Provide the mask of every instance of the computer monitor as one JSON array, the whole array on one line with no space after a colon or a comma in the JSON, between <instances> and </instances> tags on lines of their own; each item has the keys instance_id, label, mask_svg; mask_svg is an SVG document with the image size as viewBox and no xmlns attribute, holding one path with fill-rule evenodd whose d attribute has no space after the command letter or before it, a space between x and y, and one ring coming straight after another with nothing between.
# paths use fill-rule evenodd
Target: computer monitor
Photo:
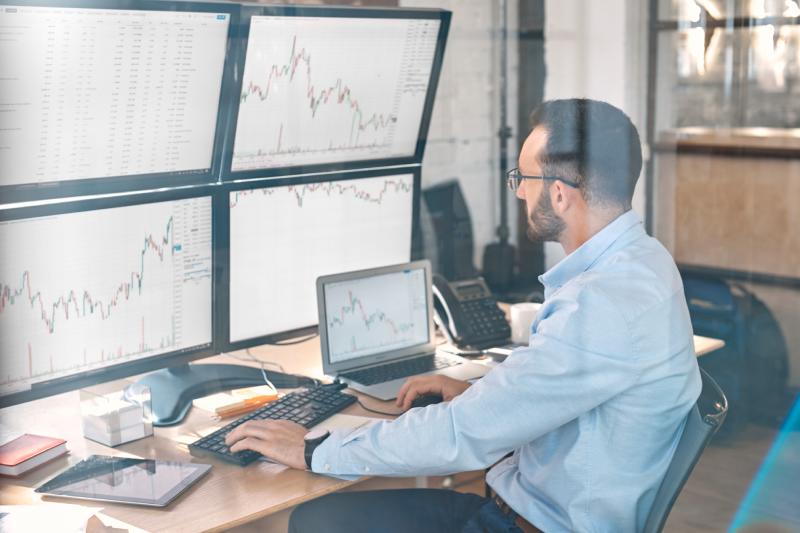
<instances>
[{"instance_id":1,"label":"computer monitor","mask_svg":"<svg viewBox=\"0 0 800 533\"><path fill-rule=\"evenodd\" d=\"M0 210L0 332L0 407L147 371L176 366L213 353L213 280L212 195L209 186L193 190L132 195ZM154 402L161 400L153 390Z\"/></svg>"},{"instance_id":2,"label":"computer monitor","mask_svg":"<svg viewBox=\"0 0 800 533\"><path fill-rule=\"evenodd\" d=\"M416 163L421 161L450 18L450 12L435 10L291 7L242 7L243 38L238 65L243 66L239 80L238 103L226 152L223 179L229 180L346 169Z\"/></svg>"},{"instance_id":3,"label":"computer monitor","mask_svg":"<svg viewBox=\"0 0 800 533\"><path fill-rule=\"evenodd\" d=\"M54 0L21 0L18 5L0 5L0 27L4 28L0 59L0 202L7 202L212 182L218 179L222 148L223 100L223 77L230 33L238 20L238 5L166 1L130 0L72 0L68 3Z\"/></svg>"},{"instance_id":4,"label":"computer monitor","mask_svg":"<svg viewBox=\"0 0 800 533\"><path fill-rule=\"evenodd\" d=\"M228 287L227 311L221 319L222 337L227 349L236 349L294 336L313 330L318 321L315 287L318 276L405 262L409 261L420 179L418 168L344 173L326 181L311 181L276 185L272 179L254 189L251 181L232 186L227 194L229 221L229 231L221 230L221 238L228 236L229 262L223 269L221 285Z\"/></svg>"}]
</instances>

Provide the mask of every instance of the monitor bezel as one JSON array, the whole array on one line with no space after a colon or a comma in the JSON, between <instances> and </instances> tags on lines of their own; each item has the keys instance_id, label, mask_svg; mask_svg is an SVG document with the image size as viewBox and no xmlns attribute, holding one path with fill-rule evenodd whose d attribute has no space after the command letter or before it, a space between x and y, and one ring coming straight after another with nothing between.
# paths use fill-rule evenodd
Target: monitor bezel
<instances>
[{"instance_id":1,"label":"monitor bezel","mask_svg":"<svg viewBox=\"0 0 800 533\"><path fill-rule=\"evenodd\" d=\"M255 181L243 181L225 184L217 188L215 199L215 222L219 230L217 243L219 252L217 266L217 291L216 298L218 314L216 318L218 347L221 353L245 349L266 344L278 345L289 339L318 334L318 323L283 331L276 331L256 337L234 341L230 341L230 225L229 194L243 189L266 188L321 182L371 178L404 174L413 175L411 237L411 245L408 256L410 261L413 256L416 238L419 233L421 170L419 164L411 166L350 171L322 175L306 176L299 178L271 178Z\"/></svg>"},{"instance_id":2,"label":"monitor bezel","mask_svg":"<svg viewBox=\"0 0 800 533\"><path fill-rule=\"evenodd\" d=\"M433 106L440 76L452 12L440 9L407 8L376 8L316 6L256 6L244 4L242 9L237 37L235 68L235 96L231 105L224 149L221 182L252 179L278 178L291 175L317 174L323 172L342 172L359 169L416 164L421 164L429 130ZM428 89L421 117L414 154L406 157L382 158L289 166L283 167L232 171L233 152L240 102L238 96L242 92L243 74L250 28L250 21L253 16L318 17L342 18L427 19L440 21L436 49L431 67Z\"/></svg>"},{"instance_id":3,"label":"monitor bezel","mask_svg":"<svg viewBox=\"0 0 800 533\"><path fill-rule=\"evenodd\" d=\"M14 208L5 207L0 210L0 222L117 208L171 201L207 197L211 199L212 229L211 337L207 343L96 369L92 369L73 375L45 381L35 384L29 389L0 396L0 408L34 400L102 383L188 363L195 360L216 354L215 334L217 330L216 318L217 272L217 226L214 222L216 216L214 198L214 186L200 186L196 187L162 191L133 193L129 195L118 195Z\"/></svg>"},{"instance_id":4,"label":"monitor bezel","mask_svg":"<svg viewBox=\"0 0 800 533\"><path fill-rule=\"evenodd\" d=\"M224 150L226 126L234 96L234 44L237 40L235 32L241 27L239 20L241 6L237 4L172 0L70 0L68 5L62 0L3 0L0 4L0 9L13 6L63 8L162 11L225 13L229 16L228 30L213 144L209 168L196 171L182 171L177 173L163 172L156 173L41 182L6 185L0 186L0 204L123 192L150 190L165 187L179 187L193 185L206 185L218 182L222 167L222 155Z\"/></svg>"}]
</instances>

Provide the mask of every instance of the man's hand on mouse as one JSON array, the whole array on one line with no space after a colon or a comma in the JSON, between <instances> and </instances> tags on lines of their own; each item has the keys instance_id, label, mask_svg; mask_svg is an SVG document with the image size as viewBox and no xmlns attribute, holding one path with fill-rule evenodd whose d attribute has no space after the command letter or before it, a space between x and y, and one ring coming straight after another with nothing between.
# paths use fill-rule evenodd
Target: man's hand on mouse
<instances>
[{"instance_id":1,"label":"man's hand on mouse","mask_svg":"<svg viewBox=\"0 0 800 533\"><path fill-rule=\"evenodd\" d=\"M396 404L404 410L409 410L414 399L420 396L431 394L436 394L441 395L444 401L449 401L463 392L471 385L467 382L458 380L441 375L423 375L411 377L407 380L401 388L397 395Z\"/></svg>"},{"instance_id":2,"label":"man's hand on mouse","mask_svg":"<svg viewBox=\"0 0 800 533\"><path fill-rule=\"evenodd\" d=\"M305 455L305 443L304 438L308 430L299 424L286 420L250 420L240 425L227 435L225 441L232 452L251 450L258 452L268 458L293 468L306 470Z\"/></svg>"}]
</instances>

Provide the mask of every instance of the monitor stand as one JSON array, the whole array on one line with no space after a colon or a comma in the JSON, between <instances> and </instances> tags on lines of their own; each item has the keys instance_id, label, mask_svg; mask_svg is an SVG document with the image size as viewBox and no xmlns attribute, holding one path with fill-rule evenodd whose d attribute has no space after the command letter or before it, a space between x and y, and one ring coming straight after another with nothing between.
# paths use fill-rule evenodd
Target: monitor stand
<instances>
[{"instance_id":1,"label":"monitor stand","mask_svg":"<svg viewBox=\"0 0 800 533\"><path fill-rule=\"evenodd\" d=\"M153 426L168 426L180 423L188 413L194 399L222 391L265 384L262 369L243 365L225 364L185 364L151 373L138 380L138 384L149 387L151 395ZM316 382L312 379L271 371L265 371L269 379L279 388L292 388L312 385Z\"/></svg>"}]
</instances>

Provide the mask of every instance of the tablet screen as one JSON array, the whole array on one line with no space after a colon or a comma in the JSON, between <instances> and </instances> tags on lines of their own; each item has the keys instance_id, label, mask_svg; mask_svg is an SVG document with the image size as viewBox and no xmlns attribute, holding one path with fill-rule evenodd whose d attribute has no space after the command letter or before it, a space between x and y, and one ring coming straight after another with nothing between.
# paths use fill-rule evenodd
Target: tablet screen
<instances>
[{"instance_id":1,"label":"tablet screen","mask_svg":"<svg viewBox=\"0 0 800 533\"><path fill-rule=\"evenodd\" d=\"M36 489L36 492L56 496L128 503L153 506L165 506L188 487L210 470L210 465L201 464L93 455L77 464Z\"/></svg>"}]
</instances>

